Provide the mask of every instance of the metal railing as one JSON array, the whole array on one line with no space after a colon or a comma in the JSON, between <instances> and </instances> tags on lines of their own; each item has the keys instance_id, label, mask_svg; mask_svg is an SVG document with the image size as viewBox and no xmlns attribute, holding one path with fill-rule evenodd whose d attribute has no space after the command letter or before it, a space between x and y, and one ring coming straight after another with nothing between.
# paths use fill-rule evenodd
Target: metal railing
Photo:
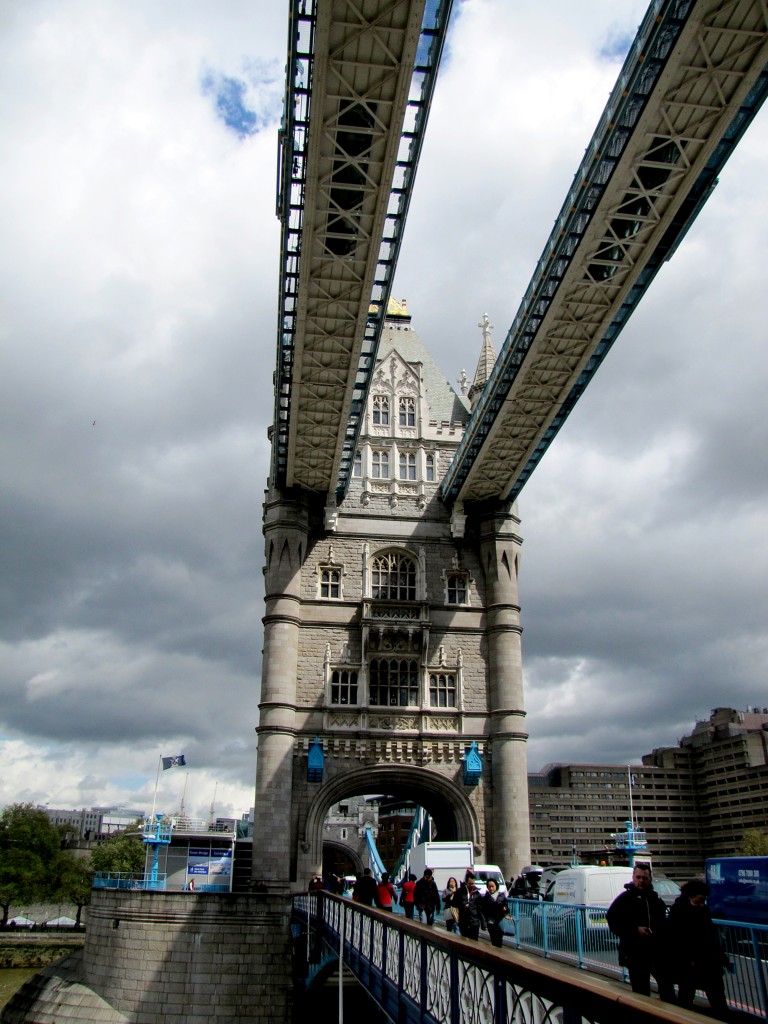
<instances>
[{"instance_id":1,"label":"metal railing","mask_svg":"<svg viewBox=\"0 0 768 1024\"><path fill-rule=\"evenodd\" d=\"M151 872L145 873L123 872L99 872L94 875L93 888L100 889L123 889L153 891L168 891L179 892L188 891L196 893L227 893L231 891L230 884L201 883L195 882L194 890L186 889L180 882L168 889L166 872L155 874Z\"/></svg>"},{"instance_id":2,"label":"metal railing","mask_svg":"<svg viewBox=\"0 0 768 1024\"><path fill-rule=\"evenodd\" d=\"M618 960L618 941L608 928L605 908L569 905L560 903L511 899L509 903L512 920L503 922L507 944L524 951L536 952L549 959L557 959L587 970L621 978L626 975ZM725 975L725 989L730 1008L768 1021L768 926L748 924L726 920L717 920L722 946L730 961L730 969Z\"/></svg>"},{"instance_id":3,"label":"metal railing","mask_svg":"<svg viewBox=\"0 0 768 1024\"><path fill-rule=\"evenodd\" d=\"M701 1019L692 1013L654 999L635 995L627 988L607 984L605 980L532 956L499 951L484 942L473 942L435 928L426 928L395 915L359 905L324 892L311 892L293 898L294 935L303 928L309 960L328 963L333 959L353 974L392 1019L433 1024L475 1024L479 1022L517 1024L535 1021L545 1024L622 1024L659 1021L694 1022Z\"/></svg>"},{"instance_id":4,"label":"metal railing","mask_svg":"<svg viewBox=\"0 0 768 1024\"><path fill-rule=\"evenodd\" d=\"M98 889L104 888L165 891L167 877L165 873L160 874L133 872L98 872L94 874L93 888Z\"/></svg>"}]
</instances>

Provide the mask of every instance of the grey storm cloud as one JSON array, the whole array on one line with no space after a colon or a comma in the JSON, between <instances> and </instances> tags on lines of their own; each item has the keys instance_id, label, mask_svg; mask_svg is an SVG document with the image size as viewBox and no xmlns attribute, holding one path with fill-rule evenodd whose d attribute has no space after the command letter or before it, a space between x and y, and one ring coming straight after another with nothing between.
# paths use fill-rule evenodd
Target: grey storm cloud
<instances>
[{"instance_id":1,"label":"grey storm cloud","mask_svg":"<svg viewBox=\"0 0 768 1024\"><path fill-rule=\"evenodd\" d=\"M0 47L6 153L0 171L0 207L4 229L0 284L4 326L0 410L0 803L20 799L69 805L150 804L158 755L185 752L190 775L188 806L203 814L217 785L219 810L239 814L252 804L263 614L261 507L268 469L276 340L279 236L273 209L288 6L232 0L225 17L201 0L104 6L92 0L57 6L29 0L6 17ZM768 636L765 378L768 368L760 296L765 292L768 124L763 110L730 161L700 218L659 276L519 499L523 539L521 593L530 767L558 760L627 761L675 740L714 705L765 703ZM488 311L498 351L646 6L634 0L557 1L543 39L540 9L492 1L458 4L436 90L394 288L449 381L474 371L481 340L477 322Z\"/></svg>"}]
</instances>

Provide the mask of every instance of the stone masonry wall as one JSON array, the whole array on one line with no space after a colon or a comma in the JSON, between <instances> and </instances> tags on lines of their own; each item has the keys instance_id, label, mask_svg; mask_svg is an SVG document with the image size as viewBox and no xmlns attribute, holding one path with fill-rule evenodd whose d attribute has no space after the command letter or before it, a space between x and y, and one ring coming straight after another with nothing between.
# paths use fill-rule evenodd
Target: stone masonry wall
<instances>
[{"instance_id":1,"label":"stone masonry wall","mask_svg":"<svg viewBox=\"0 0 768 1024\"><path fill-rule=\"evenodd\" d=\"M292 1000L291 947L289 924L290 901L287 896L96 891L90 909L84 960L84 982L114 1008L136 1024L248 1024L289 1021Z\"/></svg>"}]
</instances>

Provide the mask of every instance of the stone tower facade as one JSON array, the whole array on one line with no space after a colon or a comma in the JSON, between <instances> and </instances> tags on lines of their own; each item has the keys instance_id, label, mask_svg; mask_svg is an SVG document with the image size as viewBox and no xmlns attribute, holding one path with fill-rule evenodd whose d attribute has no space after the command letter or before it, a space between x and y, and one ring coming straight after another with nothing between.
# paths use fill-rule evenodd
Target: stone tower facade
<instances>
[{"instance_id":1,"label":"stone tower facade","mask_svg":"<svg viewBox=\"0 0 768 1024\"><path fill-rule=\"evenodd\" d=\"M477 861L498 863L507 876L517 873L530 856L518 585L520 539L515 508L501 504L449 510L439 498L438 487L460 441L469 416L468 399L455 393L417 336L403 305L391 304L383 332L349 491L341 505L329 509L325 495L268 488L264 509L266 605L257 774L253 874L273 888L302 888L322 863L323 822L330 806L351 795L380 793L413 800L430 811L439 839L472 839ZM479 777L466 772L466 758L474 742L482 763Z\"/></svg>"}]
</instances>

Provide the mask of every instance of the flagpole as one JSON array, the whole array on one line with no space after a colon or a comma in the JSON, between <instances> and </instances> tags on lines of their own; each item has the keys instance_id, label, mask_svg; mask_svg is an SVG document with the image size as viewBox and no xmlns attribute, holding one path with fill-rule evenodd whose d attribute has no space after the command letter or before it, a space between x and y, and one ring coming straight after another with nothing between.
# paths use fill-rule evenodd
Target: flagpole
<instances>
[{"instance_id":1,"label":"flagpole","mask_svg":"<svg viewBox=\"0 0 768 1024\"><path fill-rule=\"evenodd\" d=\"M156 779L152 808L151 821L154 822L156 803L157 794L158 790L160 769L162 761L162 755L159 755L158 760Z\"/></svg>"},{"instance_id":2,"label":"flagpole","mask_svg":"<svg viewBox=\"0 0 768 1024\"><path fill-rule=\"evenodd\" d=\"M627 767L627 773L629 797L629 802L630 820L633 828L635 827L632 792L632 778L629 764Z\"/></svg>"},{"instance_id":3,"label":"flagpole","mask_svg":"<svg viewBox=\"0 0 768 1024\"><path fill-rule=\"evenodd\" d=\"M180 817L185 817L185 803L186 793L188 778L188 772L186 772L180 810Z\"/></svg>"}]
</instances>

